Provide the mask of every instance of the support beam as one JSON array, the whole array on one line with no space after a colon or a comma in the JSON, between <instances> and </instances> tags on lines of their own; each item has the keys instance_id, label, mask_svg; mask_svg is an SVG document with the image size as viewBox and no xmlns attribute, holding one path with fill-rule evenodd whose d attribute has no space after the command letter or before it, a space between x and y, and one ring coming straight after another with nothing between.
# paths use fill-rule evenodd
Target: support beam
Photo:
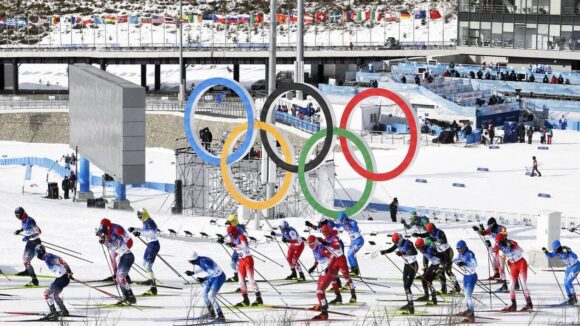
<instances>
[{"instance_id":1,"label":"support beam","mask_svg":"<svg viewBox=\"0 0 580 326\"><path fill-rule=\"evenodd\" d=\"M104 71L106 71L106 67L107 67L106 63L104 60L100 62L100 69Z\"/></svg>"},{"instance_id":2,"label":"support beam","mask_svg":"<svg viewBox=\"0 0 580 326\"><path fill-rule=\"evenodd\" d=\"M90 164L89 160L84 157L79 155L77 165L78 163L78 173L77 180L79 184L78 188L79 190L77 194L77 201L85 201L89 199L93 199L94 198L93 194L90 189Z\"/></svg>"},{"instance_id":3,"label":"support beam","mask_svg":"<svg viewBox=\"0 0 580 326\"><path fill-rule=\"evenodd\" d=\"M141 66L141 76L140 74L141 80L141 85L142 87L146 87L147 85L147 65L143 64Z\"/></svg>"},{"instance_id":4,"label":"support beam","mask_svg":"<svg viewBox=\"0 0 580 326\"><path fill-rule=\"evenodd\" d=\"M161 75L161 65L159 64L155 64L154 67L155 67L154 74L154 90L156 91L160 90L160 86L161 82L160 83Z\"/></svg>"},{"instance_id":5,"label":"support beam","mask_svg":"<svg viewBox=\"0 0 580 326\"><path fill-rule=\"evenodd\" d=\"M120 182L116 179L115 178L114 184L115 196L112 207L113 209L132 210L130 203L127 199L126 196L126 185Z\"/></svg>"},{"instance_id":6,"label":"support beam","mask_svg":"<svg viewBox=\"0 0 580 326\"><path fill-rule=\"evenodd\" d=\"M238 82L240 81L240 65L238 64L234 64L233 67L233 79Z\"/></svg>"},{"instance_id":7,"label":"support beam","mask_svg":"<svg viewBox=\"0 0 580 326\"><path fill-rule=\"evenodd\" d=\"M4 70L5 65L3 64L4 63L0 64L0 91L4 91L5 89L5 68Z\"/></svg>"},{"instance_id":8,"label":"support beam","mask_svg":"<svg viewBox=\"0 0 580 326\"><path fill-rule=\"evenodd\" d=\"M12 72L12 78L13 94L17 94L19 90L19 65L18 60L15 60L13 65Z\"/></svg>"}]
</instances>

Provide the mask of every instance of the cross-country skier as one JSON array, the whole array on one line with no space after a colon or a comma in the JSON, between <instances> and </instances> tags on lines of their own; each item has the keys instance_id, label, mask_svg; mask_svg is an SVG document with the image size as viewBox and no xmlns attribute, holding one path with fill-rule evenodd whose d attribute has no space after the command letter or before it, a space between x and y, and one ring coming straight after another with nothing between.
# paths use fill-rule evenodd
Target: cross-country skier
<instances>
[{"instance_id":1,"label":"cross-country skier","mask_svg":"<svg viewBox=\"0 0 580 326\"><path fill-rule=\"evenodd\" d=\"M305 246L303 240L295 229L289 225L287 221L281 220L279 226L281 233L282 234L278 234L274 231L270 232L272 236L281 236L284 243L289 244L287 253L286 258L291 270L291 274L285 280L290 280L297 279L301 281L305 281L306 279L303 271L300 264L299 259L303 251Z\"/></svg>"},{"instance_id":2,"label":"cross-country skier","mask_svg":"<svg viewBox=\"0 0 580 326\"><path fill-rule=\"evenodd\" d=\"M429 237L437 248L437 251L441 253L441 262L442 272L440 276L442 286L441 291L443 294L447 293L446 282L446 278L445 274L447 274L452 282L454 288L450 293L460 293L461 289L457 280L452 270L452 262L454 254L452 249L448 243L445 233L436 227L432 222L426 225L427 233L414 233L413 236L418 237L425 238Z\"/></svg>"},{"instance_id":3,"label":"cross-country skier","mask_svg":"<svg viewBox=\"0 0 580 326\"><path fill-rule=\"evenodd\" d=\"M430 222L429 218L426 216L420 216L415 212L413 212L411 218L410 222L407 224L405 220L401 218L401 223L402 223L405 229L409 230L413 228L417 229L416 233L422 233L427 232L426 227Z\"/></svg>"},{"instance_id":4,"label":"cross-country skier","mask_svg":"<svg viewBox=\"0 0 580 326\"><path fill-rule=\"evenodd\" d=\"M320 228L321 232L324 236L323 245L337 258L332 262L339 270L346 282L346 286L350 289L351 295L350 303L355 303L357 299L356 294L355 286L349 274L348 265L344 252L344 246L342 242L339 238L336 230L331 228L326 223ZM330 301L330 304L342 303L342 297L339 291L335 300ZM340 288L339 282L337 276L336 286Z\"/></svg>"},{"instance_id":5,"label":"cross-country skier","mask_svg":"<svg viewBox=\"0 0 580 326\"><path fill-rule=\"evenodd\" d=\"M136 299L127 279L130 269L134 262L134 256L130 249L133 245L133 241L123 227L117 224L113 224L109 219L104 218L101 221L97 234L99 238L99 243L104 245L108 248L111 255L111 262L116 281L120 288L123 294L123 298L116 304L136 304Z\"/></svg>"},{"instance_id":6,"label":"cross-country skier","mask_svg":"<svg viewBox=\"0 0 580 326\"><path fill-rule=\"evenodd\" d=\"M356 276L360 274L358 263L356 256L357 252L361 249L364 244L364 239L356 221L348 217L347 217L346 213L342 212L338 216L338 220L339 224L336 225L337 228L341 228L347 232L351 240L350 244L348 248L348 263L350 267L350 275Z\"/></svg>"},{"instance_id":7,"label":"cross-country skier","mask_svg":"<svg viewBox=\"0 0 580 326\"><path fill-rule=\"evenodd\" d=\"M332 229L336 228L336 223L331 219L323 215L320 215L319 218L317 225L312 224L310 221L305 221L305 225L313 229L314 230L319 230L321 229L323 225L327 225Z\"/></svg>"},{"instance_id":8,"label":"cross-country skier","mask_svg":"<svg viewBox=\"0 0 580 326\"><path fill-rule=\"evenodd\" d=\"M433 281L436 277L440 268L441 261L443 256L431 242L431 241L428 237L425 241L421 238L417 238L415 244L416 249L423 254L424 257L428 259L429 265L423 274L421 279L424 291L424 295L418 298L417 297L417 301L429 301L429 292L431 289L431 297L433 305L437 305L437 301L436 292L432 284Z\"/></svg>"},{"instance_id":9,"label":"cross-country skier","mask_svg":"<svg viewBox=\"0 0 580 326\"><path fill-rule=\"evenodd\" d=\"M147 246L143 258L143 265L150 278L151 288L143 294L146 295L157 295L156 280L152 268L160 248L160 244L158 240L158 229L155 222L145 208L142 208L137 211L137 216L143 224L143 228L136 228L132 227L128 228L128 231L137 237L142 235L146 238Z\"/></svg>"},{"instance_id":10,"label":"cross-country skier","mask_svg":"<svg viewBox=\"0 0 580 326\"><path fill-rule=\"evenodd\" d=\"M247 292L246 277L248 277L249 282L255 291L256 299L252 306L257 306L263 304L263 302L259 288L254 278L254 261L248 241L244 234L240 233L239 229L232 225L228 225L227 231L229 239L228 246L235 248L232 257L236 255L237 266L239 277L239 284L243 298L243 301L237 304L237 306L250 306L249 298Z\"/></svg>"},{"instance_id":11,"label":"cross-country skier","mask_svg":"<svg viewBox=\"0 0 580 326\"><path fill-rule=\"evenodd\" d=\"M198 281L203 284L203 299L208 311L208 317L212 319L216 318L219 321L225 321L225 318L218 301L216 297L226 279L225 274L215 261L208 257L198 255L196 251L193 251L188 258L188 262L194 266L194 270L185 272L186 275L191 276L205 272L205 277L197 277Z\"/></svg>"},{"instance_id":12,"label":"cross-country skier","mask_svg":"<svg viewBox=\"0 0 580 326\"><path fill-rule=\"evenodd\" d=\"M566 269L564 277L564 283L568 300L562 304L577 305L577 297L575 292L573 283L577 276L580 271L580 262L578 261L578 257L569 247L561 245L560 241L556 240L552 244L552 252L548 251L546 248L542 248L542 250L549 259L557 257L566 265Z\"/></svg>"},{"instance_id":13,"label":"cross-country skier","mask_svg":"<svg viewBox=\"0 0 580 326\"><path fill-rule=\"evenodd\" d=\"M31 281L24 286L31 287L38 286L39 284L38 280L31 262L34 256L36 246L41 244L40 236L41 230L37 225L34 219L28 215L22 207L17 207L15 210L15 215L21 222L21 228L14 232L15 235L23 235L22 241L26 243L23 255L23 262L25 270L16 274L21 276L28 275L31 277Z\"/></svg>"},{"instance_id":14,"label":"cross-country skier","mask_svg":"<svg viewBox=\"0 0 580 326\"><path fill-rule=\"evenodd\" d=\"M459 255L452 261L458 266L463 269L464 273L463 281L464 287L467 310L458 314L467 318L462 322L471 323L475 322L474 307L472 295L473 291L478 279L477 272L476 274L477 262L474 253L469 249L464 240L459 240L456 246Z\"/></svg>"},{"instance_id":15,"label":"cross-country skier","mask_svg":"<svg viewBox=\"0 0 580 326\"><path fill-rule=\"evenodd\" d=\"M408 303L400 308L407 311L411 314L414 314L414 309L413 296L411 291L411 287L418 269L417 258L417 251L412 242L404 238L398 233L393 233L392 238L393 246L388 249L380 251L381 256L398 250L396 254L402 258L405 262L403 273L403 283Z\"/></svg>"},{"instance_id":16,"label":"cross-country skier","mask_svg":"<svg viewBox=\"0 0 580 326\"><path fill-rule=\"evenodd\" d=\"M316 238L314 235L310 235L307 240L308 245L312 249L315 260L313 265L308 272L312 273L319 265L322 271L319 276L318 280L316 293L319 304L316 310L320 310L322 312L313 318L316 320L328 320L328 304L325 293L326 290L331 283L333 284L333 289L336 295L340 295L340 290L336 284L336 280L338 276L338 269L334 262L336 258L327 247L322 244L323 240Z\"/></svg>"},{"instance_id":17,"label":"cross-country skier","mask_svg":"<svg viewBox=\"0 0 580 326\"><path fill-rule=\"evenodd\" d=\"M505 270L506 268L505 264L505 260L500 257L498 244L496 243L493 247L489 239L485 241L492 259L492 263L494 270L494 275L490 277L490 280L499 279L501 280L502 286L496 292L508 292L508 288L507 283ZM499 225L494 217L490 217L487 222L487 228L484 230L483 225L477 226L473 226L473 229L480 235L489 237L495 241L498 234L504 234L507 238L507 230L505 226Z\"/></svg>"},{"instance_id":18,"label":"cross-country skier","mask_svg":"<svg viewBox=\"0 0 580 326\"><path fill-rule=\"evenodd\" d=\"M526 305L521 311L528 311L533 309L533 305L527 284L527 274L528 266L527 262L523 256L523 249L513 240L509 240L505 234L499 233L496 237L496 242L501 252L503 252L507 259L511 278L510 287L510 297L512 302L511 306L506 306L502 311L512 312L517 310L515 286L519 279L520 286L523 291L526 301Z\"/></svg>"},{"instance_id":19,"label":"cross-country skier","mask_svg":"<svg viewBox=\"0 0 580 326\"><path fill-rule=\"evenodd\" d=\"M228 226L230 225L234 227L239 231L237 232L246 236L246 238L249 236L247 231L245 225L240 223L236 215L230 214L232 215L229 215L225 224ZM225 281L227 282L239 282L238 274L237 269L238 271L237 264L237 256L236 258L233 254L230 264L230 268L231 267L234 273L234 275L230 278ZM219 239L218 242L220 242Z\"/></svg>"},{"instance_id":20,"label":"cross-country skier","mask_svg":"<svg viewBox=\"0 0 580 326\"><path fill-rule=\"evenodd\" d=\"M34 250L37 258L44 261L49 269L57 277L44 292L44 297L51 312L40 320L55 321L60 317L65 317L70 315L60 295L64 288L69 285L70 281L73 277L73 274L68 264L61 257L46 252L45 248L42 244L38 244ZM60 310L60 313L55 306L55 302Z\"/></svg>"}]
</instances>

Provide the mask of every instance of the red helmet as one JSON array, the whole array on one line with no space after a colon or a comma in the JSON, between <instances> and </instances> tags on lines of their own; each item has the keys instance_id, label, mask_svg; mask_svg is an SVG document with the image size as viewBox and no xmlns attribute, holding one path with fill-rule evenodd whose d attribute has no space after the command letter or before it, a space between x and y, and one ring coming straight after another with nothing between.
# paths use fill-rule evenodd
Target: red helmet
<instances>
[{"instance_id":1,"label":"red helmet","mask_svg":"<svg viewBox=\"0 0 580 326\"><path fill-rule=\"evenodd\" d=\"M392 242L396 244L400 239L401 237L399 233L393 233L392 236Z\"/></svg>"},{"instance_id":2,"label":"red helmet","mask_svg":"<svg viewBox=\"0 0 580 326\"><path fill-rule=\"evenodd\" d=\"M428 223L426 226L426 231L430 233L436 229L435 225L432 223Z\"/></svg>"},{"instance_id":3,"label":"red helmet","mask_svg":"<svg viewBox=\"0 0 580 326\"><path fill-rule=\"evenodd\" d=\"M307 242L310 248L313 248L318 242L317 238L313 235L311 235L307 238Z\"/></svg>"},{"instance_id":4,"label":"red helmet","mask_svg":"<svg viewBox=\"0 0 580 326\"><path fill-rule=\"evenodd\" d=\"M332 228L327 225L329 224L324 224L321 228L322 235L323 233L325 236L329 236L331 234L332 230Z\"/></svg>"},{"instance_id":5,"label":"red helmet","mask_svg":"<svg viewBox=\"0 0 580 326\"><path fill-rule=\"evenodd\" d=\"M227 233L232 235L235 236L237 235L237 228L232 225L229 225L227 228Z\"/></svg>"},{"instance_id":6,"label":"red helmet","mask_svg":"<svg viewBox=\"0 0 580 326\"><path fill-rule=\"evenodd\" d=\"M498 233L495 238L496 243L497 242L500 242L506 239L507 239L507 237L505 233Z\"/></svg>"},{"instance_id":7,"label":"red helmet","mask_svg":"<svg viewBox=\"0 0 580 326\"><path fill-rule=\"evenodd\" d=\"M112 229L112 224L110 220L106 218L103 218L100 223L100 226L97 232L97 235L107 236L111 234L110 233Z\"/></svg>"},{"instance_id":8,"label":"red helmet","mask_svg":"<svg viewBox=\"0 0 580 326\"><path fill-rule=\"evenodd\" d=\"M415 241L415 245L417 248L421 248L425 246L425 241L421 238L417 238L416 243Z\"/></svg>"}]
</instances>

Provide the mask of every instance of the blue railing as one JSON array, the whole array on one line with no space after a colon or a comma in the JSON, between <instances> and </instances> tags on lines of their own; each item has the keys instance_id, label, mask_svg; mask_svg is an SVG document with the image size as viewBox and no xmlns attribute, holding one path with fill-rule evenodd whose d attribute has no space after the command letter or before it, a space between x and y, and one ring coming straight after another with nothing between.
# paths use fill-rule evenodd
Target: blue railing
<instances>
[{"instance_id":1,"label":"blue railing","mask_svg":"<svg viewBox=\"0 0 580 326\"><path fill-rule=\"evenodd\" d=\"M303 120L284 112L277 111L275 116L277 122L279 122L295 127L299 129L310 133L314 133L320 130L320 125L318 124Z\"/></svg>"}]
</instances>

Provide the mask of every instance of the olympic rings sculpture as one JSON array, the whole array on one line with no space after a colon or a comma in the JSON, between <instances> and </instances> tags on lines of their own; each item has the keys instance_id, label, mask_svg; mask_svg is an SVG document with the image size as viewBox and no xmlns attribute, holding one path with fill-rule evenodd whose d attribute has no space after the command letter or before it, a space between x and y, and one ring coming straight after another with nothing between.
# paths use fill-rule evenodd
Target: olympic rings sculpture
<instances>
[{"instance_id":1,"label":"olympic rings sculpture","mask_svg":"<svg viewBox=\"0 0 580 326\"><path fill-rule=\"evenodd\" d=\"M335 219L339 213L344 212L349 216L356 215L367 207L374 191L374 183L394 179L410 167L418 154L420 145L420 131L417 116L408 101L397 93L386 89L372 88L364 90L357 94L348 102L341 117L339 127L335 126L334 110L325 96L316 88L308 84L296 83L285 84L269 95L261 111L259 120L254 120L257 115L255 105L248 91L237 82L223 78L211 78L200 83L193 91L187 101L184 118L185 133L193 151L206 163L220 167L225 187L236 201L249 208L259 210L270 208L280 203L286 196L293 184L295 175L298 175L299 183L306 200L317 212ZM394 102L403 112L409 125L410 140L407 152L400 164L390 171L384 172L375 172L374 157L364 140L348 130L353 109L362 101L370 97L382 97ZM235 127L227 137L220 157L209 152L201 145L198 135L192 131L197 130L194 115L197 104L206 91L215 86L221 86L229 88L239 96L247 113L247 121ZM306 178L306 173L315 169L322 165L335 146L335 134L337 137L347 162L360 176L366 179L365 187L360 199L351 207L343 211L338 211L323 206L320 201L310 190ZM273 125L272 114L278 98L291 91L300 91L306 96L310 96L319 104L327 126L311 136L306 142L296 163L293 148L286 137ZM240 160L248 154L256 139L256 130L259 130L260 139L267 154L278 167L286 172L276 195L264 201L255 201L242 194L233 180L229 166ZM316 157L307 162L309 156L317 143L322 140L324 145ZM273 149L268 133L279 142L283 158L279 157L277 151ZM364 168L353 153L352 144L360 151L364 161ZM245 134L244 139L240 147L234 152L230 153L235 143Z\"/></svg>"}]
</instances>

